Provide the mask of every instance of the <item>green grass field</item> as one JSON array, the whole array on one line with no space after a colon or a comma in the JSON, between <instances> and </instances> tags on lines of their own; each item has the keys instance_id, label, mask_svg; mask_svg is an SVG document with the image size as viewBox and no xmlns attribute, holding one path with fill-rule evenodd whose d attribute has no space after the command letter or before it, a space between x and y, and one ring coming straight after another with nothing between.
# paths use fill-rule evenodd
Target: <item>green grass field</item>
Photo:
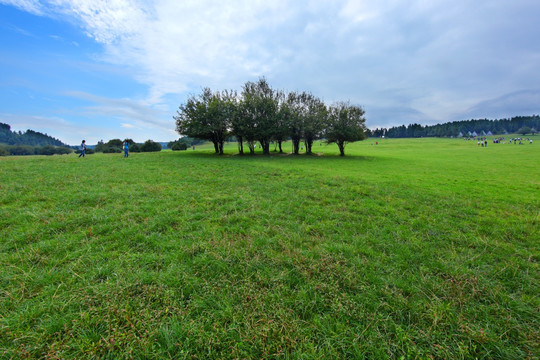
<instances>
[{"instance_id":1,"label":"green grass field","mask_svg":"<svg viewBox=\"0 0 540 360\"><path fill-rule=\"evenodd\" d=\"M246 358L323 359L341 358L452 359L531 359L540 357L539 257L540 253L540 137L531 145L491 144L484 149L469 141L453 139L368 140L346 146L346 157L339 157L337 146L313 145L319 156L237 156L235 144L229 145L224 156L213 155L210 147L199 147L194 151L132 154L127 160L120 154L97 154L78 159L76 155L19 157L0 157L0 358L141 359L145 358L198 359Z\"/></svg>"}]
</instances>

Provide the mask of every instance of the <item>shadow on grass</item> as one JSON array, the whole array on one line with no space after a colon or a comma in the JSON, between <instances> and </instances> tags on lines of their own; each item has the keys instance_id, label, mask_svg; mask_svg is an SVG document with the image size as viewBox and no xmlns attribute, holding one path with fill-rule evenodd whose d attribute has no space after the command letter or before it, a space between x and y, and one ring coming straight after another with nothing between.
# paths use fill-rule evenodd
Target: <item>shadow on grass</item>
<instances>
[{"instance_id":1,"label":"shadow on grass","mask_svg":"<svg viewBox=\"0 0 540 360\"><path fill-rule=\"evenodd\" d=\"M344 156L340 156L339 154L317 153L308 154L304 153L299 154L271 152L270 154L257 153L253 154L225 153L221 155L211 151L189 151L175 152L175 155L179 155L191 158L204 159L233 159L241 161L266 160L283 158L284 159L293 159L299 161L315 160L318 161L332 160L345 161L374 161L384 159L381 157L370 156L353 154Z\"/></svg>"}]
</instances>

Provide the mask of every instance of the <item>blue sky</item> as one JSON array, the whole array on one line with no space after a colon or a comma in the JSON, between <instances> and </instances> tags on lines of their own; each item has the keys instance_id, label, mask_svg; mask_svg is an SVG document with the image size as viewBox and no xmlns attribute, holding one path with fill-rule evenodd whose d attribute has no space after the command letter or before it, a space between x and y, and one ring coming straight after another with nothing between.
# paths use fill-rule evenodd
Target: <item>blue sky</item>
<instances>
[{"instance_id":1,"label":"blue sky","mask_svg":"<svg viewBox=\"0 0 540 360\"><path fill-rule=\"evenodd\" d=\"M181 103L204 87L239 90L245 82L265 76L273 87L284 90L307 90L327 101L349 100L365 108L368 128L387 127L415 122L429 124L474 118L499 118L540 113L540 0L445 1L401 0L272 1L88 0L0 0L0 121L11 125L14 130L31 129L44 132L70 144L78 144L83 137L90 145L101 139L131 138L139 142L147 140L166 141L178 138L172 117Z\"/></svg>"}]
</instances>

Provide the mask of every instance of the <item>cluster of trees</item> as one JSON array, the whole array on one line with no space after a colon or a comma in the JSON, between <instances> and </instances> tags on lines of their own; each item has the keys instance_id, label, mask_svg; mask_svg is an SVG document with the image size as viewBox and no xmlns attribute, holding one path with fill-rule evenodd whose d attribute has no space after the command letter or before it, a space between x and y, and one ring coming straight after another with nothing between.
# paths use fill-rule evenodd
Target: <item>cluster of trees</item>
<instances>
[{"instance_id":1,"label":"cluster of trees","mask_svg":"<svg viewBox=\"0 0 540 360\"><path fill-rule=\"evenodd\" d=\"M540 115L533 115L531 116L518 116L508 119L491 120L487 119L467 120L450 122L442 124L423 126L419 124L402 125L397 127L392 127L387 129L383 128L370 131L369 135L375 137L403 138L410 137L456 137L461 134L466 137L468 133L476 133L478 134L491 132L493 134L520 133L518 134L537 133L536 129L540 129Z\"/></svg>"},{"instance_id":2,"label":"cluster of trees","mask_svg":"<svg viewBox=\"0 0 540 360\"><path fill-rule=\"evenodd\" d=\"M45 134L31 130L27 130L26 132L17 132L11 131L10 125L4 123L0 123L0 156L13 155L42 155L65 154L71 153L72 151L68 146L59 140Z\"/></svg>"},{"instance_id":3,"label":"cluster of trees","mask_svg":"<svg viewBox=\"0 0 540 360\"><path fill-rule=\"evenodd\" d=\"M206 87L200 95L191 96L186 103L180 106L176 117L176 129L179 134L213 142L216 153L223 154L223 145L228 138L233 137L237 141L239 154L244 154L244 145L246 143L252 155L258 142L264 154L270 154L270 144L274 142L282 154L282 143L288 139L292 140L294 153L299 154L300 142L304 142L308 154L312 153L312 145L315 140L323 138L329 143L336 143L343 157L346 143L365 139L367 129L365 125L364 111L362 107L353 105L348 102L341 102L328 106L322 100L308 92L293 92L287 93L272 88L265 79L261 78L256 82L246 82L240 94L234 90L214 91Z\"/></svg>"},{"instance_id":4,"label":"cluster of trees","mask_svg":"<svg viewBox=\"0 0 540 360\"><path fill-rule=\"evenodd\" d=\"M4 123L0 123L0 143L8 145L27 145L35 147L44 146L48 145L62 147L67 147L67 145L57 139L45 134L31 130L27 130L26 132L17 132L11 131L10 125Z\"/></svg>"},{"instance_id":5,"label":"cluster of trees","mask_svg":"<svg viewBox=\"0 0 540 360\"><path fill-rule=\"evenodd\" d=\"M123 144L127 141L129 145L129 152L154 152L163 150L160 144L151 140L147 140L144 144L137 144L131 139L119 140L121 139L112 139L105 143L102 139L94 148L93 151L97 152L108 153L119 153L123 152Z\"/></svg>"},{"instance_id":6,"label":"cluster of trees","mask_svg":"<svg viewBox=\"0 0 540 360\"><path fill-rule=\"evenodd\" d=\"M64 154L68 154L73 152L73 150L67 147L59 146L48 145L42 146L18 145L0 145L0 156L15 155L47 155Z\"/></svg>"},{"instance_id":7,"label":"cluster of trees","mask_svg":"<svg viewBox=\"0 0 540 360\"><path fill-rule=\"evenodd\" d=\"M185 150L187 150L189 147L204 143L204 141L199 139L187 137L188 136L184 136L177 139L179 140L169 142L166 147L174 151Z\"/></svg>"}]
</instances>

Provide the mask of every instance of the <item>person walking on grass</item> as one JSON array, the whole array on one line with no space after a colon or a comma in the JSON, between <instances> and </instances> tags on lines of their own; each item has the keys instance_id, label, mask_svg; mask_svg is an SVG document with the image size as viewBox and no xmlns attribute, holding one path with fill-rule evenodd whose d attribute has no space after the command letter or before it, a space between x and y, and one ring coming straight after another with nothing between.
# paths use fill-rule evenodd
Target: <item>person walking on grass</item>
<instances>
[{"instance_id":1,"label":"person walking on grass","mask_svg":"<svg viewBox=\"0 0 540 360\"><path fill-rule=\"evenodd\" d=\"M86 147L85 140L82 140L81 147L80 145L81 154L80 152L79 159L82 155L82 157L86 157L85 156Z\"/></svg>"},{"instance_id":2,"label":"person walking on grass","mask_svg":"<svg viewBox=\"0 0 540 360\"><path fill-rule=\"evenodd\" d=\"M123 147L124 151L124 156L126 159L129 155L129 145L128 141L124 141Z\"/></svg>"}]
</instances>

